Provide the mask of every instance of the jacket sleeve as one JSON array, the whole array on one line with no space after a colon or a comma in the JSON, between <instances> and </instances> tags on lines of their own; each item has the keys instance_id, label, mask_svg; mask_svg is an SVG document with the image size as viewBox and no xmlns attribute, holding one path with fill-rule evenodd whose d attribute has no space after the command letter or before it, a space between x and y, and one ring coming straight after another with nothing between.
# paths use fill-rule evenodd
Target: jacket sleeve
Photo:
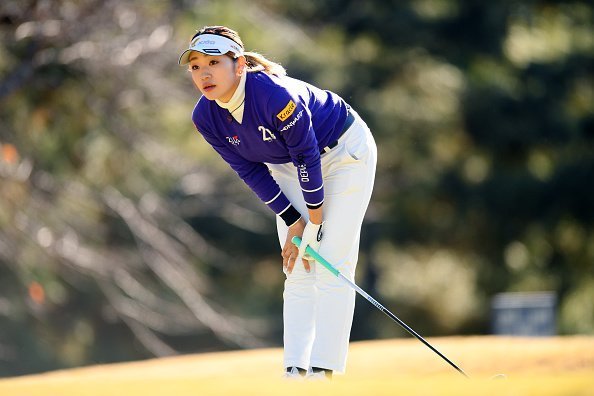
<instances>
[{"instance_id":1,"label":"jacket sleeve","mask_svg":"<svg viewBox=\"0 0 594 396\"><path fill-rule=\"evenodd\" d=\"M263 202L278 215L282 217L286 224L290 226L298 220L301 216L291 204L271 175L265 164L257 162L252 162L245 159L232 149L227 142L223 142L216 136L210 133L203 127L199 127L195 121L194 123L197 129L204 138L214 149L230 166L238 175L259 198Z\"/></svg>"},{"instance_id":2,"label":"jacket sleeve","mask_svg":"<svg viewBox=\"0 0 594 396\"><path fill-rule=\"evenodd\" d=\"M291 95L284 89L272 96L268 105L272 110L272 122L285 141L293 163L297 169L297 175L307 207L313 209L322 206L324 199L324 188L321 167L320 153L316 136L311 119L311 113L306 104L300 97Z\"/></svg>"}]
</instances>

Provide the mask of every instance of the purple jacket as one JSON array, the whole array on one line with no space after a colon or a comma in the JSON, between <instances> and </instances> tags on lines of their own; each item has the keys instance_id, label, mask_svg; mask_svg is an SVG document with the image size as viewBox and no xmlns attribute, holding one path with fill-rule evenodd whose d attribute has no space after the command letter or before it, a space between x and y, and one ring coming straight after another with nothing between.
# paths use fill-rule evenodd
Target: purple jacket
<instances>
[{"instance_id":1,"label":"purple jacket","mask_svg":"<svg viewBox=\"0 0 594 396\"><path fill-rule=\"evenodd\" d=\"M261 72L249 72L246 77L244 113L241 125L224 109L204 97L200 98L193 111L192 118L197 129L205 139L236 172L245 183L279 216L292 206L271 175L265 163L278 164L292 162L296 167L296 176L299 180L305 202L310 209L322 206L324 198L323 182L321 170L320 149L337 140L341 133L347 116L347 105L338 95L315 87L302 81L285 76L279 77Z\"/></svg>"}]
</instances>

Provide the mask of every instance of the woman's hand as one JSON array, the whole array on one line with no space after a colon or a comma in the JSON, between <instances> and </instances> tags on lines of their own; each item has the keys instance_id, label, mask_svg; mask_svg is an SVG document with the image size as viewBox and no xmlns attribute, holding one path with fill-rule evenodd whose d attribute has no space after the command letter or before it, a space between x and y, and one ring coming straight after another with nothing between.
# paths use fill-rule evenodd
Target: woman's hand
<instances>
[{"instance_id":1,"label":"woman's hand","mask_svg":"<svg viewBox=\"0 0 594 396\"><path fill-rule=\"evenodd\" d=\"M308 221L303 231L297 259L304 258L311 261L316 261L305 251L308 247L317 252L319 250L323 234L323 230L324 222L318 224Z\"/></svg>"},{"instance_id":2,"label":"woman's hand","mask_svg":"<svg viewBox=\"0 0 594 396\"><path fill-rule=\"evenodd\" d=\"M303 218L302 218L293 225L289 227L286 240L282 252L283 262L283 266L284 270L287 274L291 273L293 269L299 253L299 249L292 242L292 238L295 236L301 237L305 228L306 224ZM306 272L310 272L310 265L307 259L303 258L302 262L306 271Z\"/></svg>"}]
</instances>

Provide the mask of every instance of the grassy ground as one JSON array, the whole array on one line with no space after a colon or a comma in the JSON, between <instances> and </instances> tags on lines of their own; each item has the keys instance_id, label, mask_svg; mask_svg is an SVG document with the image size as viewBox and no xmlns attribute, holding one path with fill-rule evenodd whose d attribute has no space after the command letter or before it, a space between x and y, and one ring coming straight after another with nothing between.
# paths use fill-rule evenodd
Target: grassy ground
<instances>
[{"instance_id":1,"label":"grassy ground","mask_svg":"<svg viewBox=\"0 0 594 396\"><path fill-rule=\"evenodd\" d=\"M179 396L192 395L277 395L287 396L322 395L326 396L341 395L376 396L391 395L522 396L526 395L543 396L555 395L594 396L594 337L516 338L488 337L456 337L452 338L435 338L427 340L468 373L470 380L464 378L425 346L415 339L404 339L351 343L347 374L329 382L289 381L281 379L282 363L282 350L271 349L192 355L127 363L96 366L0 380L0 396L100 396L115 395L138 396L171 395ZM508 379L492 380L492 375L505 373Z\"/></svg>"}]
</instances>

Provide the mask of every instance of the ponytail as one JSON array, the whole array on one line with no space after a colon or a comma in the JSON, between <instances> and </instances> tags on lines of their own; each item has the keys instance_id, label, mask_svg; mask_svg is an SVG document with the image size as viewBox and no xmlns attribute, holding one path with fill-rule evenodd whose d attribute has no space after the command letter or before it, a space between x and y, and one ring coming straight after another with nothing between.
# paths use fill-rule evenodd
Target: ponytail
<instances>
[{"instance_id":1,"label":"ponytail","mask_svg":"<svg viewBox=\"0 0 594 396\"><path fill-rule=\"evenodd\" d=\"M285 68L279 64L271 61L262 55L258 53L254 52L245 52L244 55L245 56L248 69L248 72L262 71L268 74L279 76L285 76L286 72Z\"/></svg>"}]
</instances>

